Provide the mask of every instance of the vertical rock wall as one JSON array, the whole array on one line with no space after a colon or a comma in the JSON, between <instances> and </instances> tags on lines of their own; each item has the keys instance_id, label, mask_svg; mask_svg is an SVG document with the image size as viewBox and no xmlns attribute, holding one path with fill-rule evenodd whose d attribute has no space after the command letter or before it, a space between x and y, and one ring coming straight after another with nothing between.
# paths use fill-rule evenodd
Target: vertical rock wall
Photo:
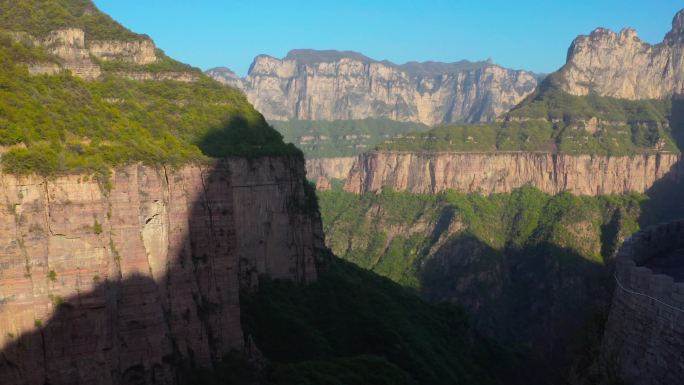
<instances>
[{"instance_id":1,"label":"vertical rock wall","mask_svg":"<svg viewBox=\"0 0 684 385\"><path fill-rule=\"evenodd\" d=\"M260 274L306 282L316 280L315 249L324 247L319 215L306 210L303 161L292 158L262 158L250 161L238 158L212 166L190 166L177 170L133 166L114 172L109 192L89 176L69 176L52 179L0 175L0 379L3 384L148 384L174 384L179 365L206 366L231 350L242 351L244 342L240 321L239 288L254 286Z\"/></svg>"},{"instance_id":2,"label":"vertical rock wall","mask_svg":"<svg viewBox=\"0 0 684 385\"><path fill-rule=\"evenodd\" d=\"M669 275L655 274L648 268L643 266L650 259L670 251L684 248L684 220L647 229L636 234L625 242L616 259L616 287L612 305L603 340L601 362L604 373L609 380L636 385L669 385L680 384L684 375L684 283L675 281Z\"/></svg>"}]
</instances>

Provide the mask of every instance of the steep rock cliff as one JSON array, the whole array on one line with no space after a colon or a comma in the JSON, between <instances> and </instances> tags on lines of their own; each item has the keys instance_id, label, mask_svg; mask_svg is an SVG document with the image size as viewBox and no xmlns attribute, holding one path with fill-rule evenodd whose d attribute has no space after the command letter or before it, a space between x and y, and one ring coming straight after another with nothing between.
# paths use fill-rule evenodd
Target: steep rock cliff
<instances>
[{"instance_id":1,"label":"steep rock cliff","mask_svg":"<svg viewBox=\"0 0 684 385\"><path fill-rule=\"evenodd\" d=\"M634 29L624 29L618 33L602 28L595 29L590 35L577 37L569 49L567 63L556 75L563 90L573 95L586 95L592 92L599 95L627 99L659 99L681 94L684 90L684 9L674 17L671 30L660 44L652 45L640 40Z\"/></svg>"},{"instance_id":2,"label":"steep rock cliff","mask_svg":"<svg viewBox=\"0 0 684 385\"><path fill-rule=\"evenodd\" d=\"M314 180L321 177L329 179L346 179L357 157L341 157L339 158L325 158L309 159L306 161L307 179Z\"/></svg>"},{"instance_id":3,"label":"steep rock cliff","mask_svg":"<svg viewBox=\"0 0 684 385\"><path fill-rule=\"evenodd\" d=\"M488 62L436 63L432 62L398 65L385 61L377 61L354 52L293 50L283 60L263 55L255 59L246 78L239 82L226 70L214 69L208 73L216 79L230 85L239 85L246 93L249 99L268 119L275 120L299 119L306 120L337 120L375 118L386 118L401 121L418 122L430 125L443 123L463 121L467 122L492 120L521 101L534 90L537 80L533 73L506 69Z\"/></svg>"},{"instance_id":4,"label":"steep rock cliff","mask_svg":"<svg viewBox=\"0 0 684 385\"><path fill-rule=\"evenodd\" d=\"M353 193L375 192L386 186L398 191L417 193L433 193L451 189L463 192L479 192L485 194L508 192L528 184L546 193L555 194L565 191L580 195L591 195L616 194L631 192L645 192L657 181L664 178L681 179L684 175L679 162L680 156L673 154L659 154L613 157L608 156L513 152L509 153L484 153L394 152L386 151L363 154L358 157L345 183L345 190Z\"/></svg>"},{"instance_id":5,"label":"steep rock cliff","mask_svg":"<svg viewBox=\"0 0 684 385\"><path fill-rule=\"evenodd\" d=\"M309 283L317 278L314 255L324 245L318 215L308 209L304 185L304 165L297 158L277 157L252 160L234 159L211 166L187 166L175 171L134 165L113 173L109 191L85 174L50 179L1 175L0 248L3 257L0 266L0 350L0 374L3 384L85 383L100 384L125 383L176 383L178 366L207 366L232 350L242 351L246 344L240 322L239 287L252 288L259 274Z\"/></svg>"},{"instance_id":6,"label":"steep rock cliff","mask_svg":"<svg viewBox=\"0 0 684 385\"><path fill-rule=\"evenodd\" d=\"M684 372L684 359L681 353L684 346L684 324L680 321L684 306L684 292L682 250L684 243L684 220L649 227L626 240L616 258L615 292L603 339L600 362L603 373L609 381L639 385L654 384L672 385L680 383Z\"/></svg>"}]
</instances>

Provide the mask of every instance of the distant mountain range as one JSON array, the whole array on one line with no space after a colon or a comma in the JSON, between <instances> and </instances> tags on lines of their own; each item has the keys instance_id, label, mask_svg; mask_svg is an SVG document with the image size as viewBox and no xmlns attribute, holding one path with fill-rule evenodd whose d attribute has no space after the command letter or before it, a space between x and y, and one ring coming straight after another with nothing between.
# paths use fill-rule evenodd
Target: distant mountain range
<instances>
[{"instance_id":1,"label":"distant mountain range","mask_svg":"<svg viewBox=\"0 0 684 385\"><path fill-rule=\"evenodd\" d=\"M228 68L220 67L209 70L207 74L217 80L244 90L251 102L270 120L339 120L381 118L432 125L443 123L490 121L520 102L533 91L542 75L526 71L507 69L488 61L471 62L466 60L452 63L428 62L410 62L400 65L387 61L377 61L357 52L322 50L291 50L283 60L262 54L255 58L246 77L241 79Z\"/></svg>"}]
</instances>

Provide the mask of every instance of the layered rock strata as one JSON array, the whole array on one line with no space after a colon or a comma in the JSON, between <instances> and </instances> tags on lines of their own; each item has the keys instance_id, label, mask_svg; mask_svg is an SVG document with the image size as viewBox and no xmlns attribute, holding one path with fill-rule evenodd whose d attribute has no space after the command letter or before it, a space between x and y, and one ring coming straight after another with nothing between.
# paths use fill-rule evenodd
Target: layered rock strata
<instances>
[{"instance_id":1,"label":"layered rock strata","mask_svg":"<svg viewBox=\"0 0 684 385\"><path fill-rule=\"evenodd\" d=\"M679 163L680 155L664 153L616 157L592 155L574 155L524 152L498 153L371 152L359 156L345 182L345 191L357 193L375 192L387 186L397 191L428 194L451 189L468 193L475 192L486 194L509 192L524 185L531 185L546 193L555 194L565 191L580 195L600 195L647 191L656 182L664 178L681 179L684 175L684 171Z\"/></svg>"},{"instance_id":2,"label":"layered rock strata","mask_svg":"<svg viewBox=\"0 0 684 385\"><path fill-rule=\"evenodd\" d=\"M567 64L556 74L562 90L575 95L586 95L590 93L606 96L627 99L662 99L681 94L684 90L684 9L674 17L671 30L660 44L652 45L641 40L634 29L624 29L618 33L602 28L595 29L589 36L581 36L575 39L568 53Z\"/></svg>"},{"instance_id":3,"label":"layered rock strata","mask_svg":"<svg viewBox=\"0 0 684 385\"><path fill-rule=\"evenodd\" d=\"M489 62L427 63L410 63L398 65L385 61L377 61L354 52L293 50L283 60L263 55L255 59L246 78L239 80L230 70L218 68L207 72L217 80L243 89L251 103L270 120L339 120L373 118L386 118L401 121L418 122L431 125L440 123L490 121L520 102L536 88L537 77L530 72L507 69Z\"/></svg>"},{"instance_id":4,"label":"layered rock strata","mask_svg":"<svg viewBox=\"0 0 684 385\"><path fill-rule=\"evenodd\" d=\"M208 366L231 350L241 351L245 344L240 321L239 289L253 287L259 275L305 282L316 280L315 253L324 247L320 219L308 209L304 186L304 164L295 158L262 158L255 160L234 159L211 166L187 166L175 171L134 165L112 173L110 190L84 174L50 179L0 175L0 331L0 376L2 384L65 384L69 383L114 384L145 383L176 384L178 366Z\"/></svg>"}]
</instances>

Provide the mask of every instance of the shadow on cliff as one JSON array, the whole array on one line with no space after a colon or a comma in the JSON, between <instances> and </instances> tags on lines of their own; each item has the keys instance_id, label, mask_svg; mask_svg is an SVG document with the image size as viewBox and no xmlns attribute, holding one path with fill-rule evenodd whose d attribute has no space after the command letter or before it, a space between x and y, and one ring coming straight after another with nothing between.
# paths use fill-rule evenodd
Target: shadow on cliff
<instances>
[{"instance_id":1,"label":"shadow on cliff","mask_svg":"<svg viewBox=\"0 0 684 385\"><path fill-rule=\"evenodd\" d=\"M245 118L237 115L225 121L222 125L210 128L196 143L204 155L215 158L222 158L230 156L237 156L251 158L258 156L267 156L273 154L303 156L300 150L291 143L283 143L283 136L277 131L266 123L262 116L254 125Z\"/></svg>"},{"instance_id":2,"label":"shadow on cliff","mask_svg":"<svg viewBox=\"0 0 684 385\"><path fill-rule=\"evenodd\" d=\"M235 225L232 221L230 184L220 164L206 175L200 198L189 206L184 245L176 255L168 255L162 274L154 277L149 255L121 255L111 246L112 263L118 265L116 274L100 281L99 275L92 278L96 285L90 290L66 297L48 294L53 311L49 319L35 320L35 330L12 338L14 342L0 350L0 381L3 385L22 384L52 385L89 383L98 384L109 383L131 385L188 383L195 368L210 366L233 352L243 354L250 341L244 341L240 324L239 295L239 263L235 250ZM144 273L126 272L121 266L141 257L146 262ZM155 219L154 215L146 218L141 211L138 219L141 239L144 227ZM52 277L32 277L52 281L48 286L59 285L59 272ZM102 223L101 236L111 236L110 224ZM165 188L169 188L168 176L164 170L156 170L160 180L167 179ZM225 384L243 383L240 376L225 379ZM156 202L163 197L148 197L149 203Z\"/></svg>"},{"instance_id":3,"label":"shadow on cliff","mask_svg":"<svg viewBox=\"0 0 684 385\"><path fill-rule=\"evenodd\" d=\"M129 344L138 342L135 337L143 337L140 333L149 333L152 320L148 311L150 306L142 294L153 290L156 294L157 284L149 277L136 275L120 281L106 281L96 286L94 290L67 298L53 297L52 302L56 309L48 320L35 320L36 330L15 337L16 342L4 348L0 353L0 376L5 384L61 384L106 383L110 377L115 383L132 384L165 383L170 377L168 365L177 363L178 356L171 349L162 357L163 361L147 368L140 362L128 366L112 365L106 360L120 356L107 357L103 351L117 350L123 355L136 353ZM165 312L160 306L156 315L161 317ZM129 305L139 305L139 310L133 311ZM114 334L106 342L105 332ZM166 334L170 331L165 326L160 332ZM30 370L26 370L26 362L30 362ZM155 316L154 322L164 321ZM67 365L57 363L66 359ZM133 301L122 307L124 301ZM164 350L164 345L154 348ZM124 328L127 332L121 333Z\"/></svg>"},{"instance_id":4,"label":"shadow on cliff","mask_svg":"<svg viewBox=\"0 0 684 385\"><path fill-rule=\"evenodd\" d=\"M75 384L119 384L130 385L196 383L195 368L211 367L236 353L245 358L256 351L250 339L243 335L240 318L239 292L242 269L250 269L236 252L236 227L242 224L234 222L233 189L247 186L231 186L231 172L222 160L215 165L206 167L196 201L188 202L187 216L179 222L186 231L175 250L168 241L168 253L162 266L152 267L150 254L144 255L120 255L108 239L109 266L116 265L116 273L101 280L99 276L89 277L88 290L66 297L49 294L51 313L49 319L35 319L34 330L16 336L4 331L12 341L0 351L0 382L4 385L23 384L50 385ZM282 156L286 167L304 167L301 152L293 146L284 144L279 133L267 125L254 128L241 118L228 120L224 126L212 129L197 145L209 156L246 156L253 159L270 155ZM165 168L146 168L161 182L160 197L150 197L138 186L141 204L135 213L137 233L130 235L144 243L142 230L158 216L143 214L143 203L150 205L167 200L174 194L171 187L180 188ZM243 358L236 358L232 376L222 379L222 384L254 383L255 378ZM99 237L112 239L111 217L121 214L110 210L97 233ZM59 274L52 277L30 277L47 281L47 287L60 284ZM307 193L306 181L302 177L301 186L290 188ZM41 302L48 293L34 293L34 300ZM136 264L135 268L123 269L122 264ZM47 230L40 241L47 242ZM133 183L147 183L139 179Z\"/></svg>"},{"instance_id":5,"label":"shadow on cliff","mask_svg":"<svg viewBox=\"0 0 684 385\"><path fill-rule=\"evenodd\" d=\"M646 193L649 199L645 200L641 206L641 214L639 221L641 229L658 223L667 222L677 219L684 218L684 161L680 160L667 175L656 182ZM679 97L673 100L671 109L670 124L672 135L680 151L684 152L684 98Z\"/></svg>"},{"instance_id":6,"label":"shadow on cliff","mask_svg":"<svg viewBox=\"0 0 684 385\"><path fill-rule=\"evenodd\" d=\"M555 372L550 377L562 382L568 379L568 373L583 375L597 356L604 322L607 315L613 284L607 266L588 260L573 250L548 243L543 243L517 248L511 246L500 249L493 248L475 236L468 234L448 241L435 253L434 257L424 263L420 280L424 297L434 302L445 301L462 305L471 316L474 326L486 335L500 341L524 346Z\"/></svg>"}]
</instances>

